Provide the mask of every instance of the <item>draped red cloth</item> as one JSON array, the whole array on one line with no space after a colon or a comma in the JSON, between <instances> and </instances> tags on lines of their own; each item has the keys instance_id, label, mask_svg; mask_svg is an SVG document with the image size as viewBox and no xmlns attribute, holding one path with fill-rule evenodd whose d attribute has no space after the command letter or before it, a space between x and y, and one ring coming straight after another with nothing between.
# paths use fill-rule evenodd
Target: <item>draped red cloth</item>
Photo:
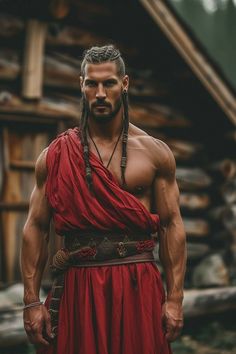
<instances>
[{"instance_id":1,"label":"draped red cloth","mask_svg":"<svg viewBox=\"0 0 236 354\"><path fill-rule=\"evenodd\" d=\"M155 264L146 262L122 265L77 268L72 267L65 274L65 284L60 306L57 343L52 344L49 348L43 347L36 352L39 354L167 354L172 352L166 340L161 321L161 308L165 299L165 295L159 271ZM93 194L88 189L85 178L85 169L82 152L82 147L79 137L79 130L75 128L67 131L54 140L49 147L47 155L47 166L48 174L46 184L46 195L53 210L53 216L56 232L60 235L68 235L75 232L79 235L80 231L96 230L103 231L123 231L127 233L143 233L152 234L157 232L159 224L159 218L157 214L151 214L140 202L136 197L121 188L113 175L99 160L94 154L90 152L90 163L92 168L93 184ZM50 300L50 294L46 301L47 308Z\"/></svg>"}]
</instances>

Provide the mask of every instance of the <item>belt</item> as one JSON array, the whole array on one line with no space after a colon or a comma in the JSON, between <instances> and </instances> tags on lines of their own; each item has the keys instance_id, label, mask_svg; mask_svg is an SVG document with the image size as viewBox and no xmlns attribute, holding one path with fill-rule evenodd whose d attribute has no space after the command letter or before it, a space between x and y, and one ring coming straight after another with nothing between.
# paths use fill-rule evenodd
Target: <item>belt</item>
<instances>
[{"instance_id":1,"label":"belt","mask_svg":"<svg viewBox=\"0 0 236 354\"><path fill-rule=\"evenodd\" d=\"M154 262L154 258L152 252L155 244L153 239L148 238L141 240L138 236L135 241L133 237L125 235L110 234L105 236L90 237L92 235L84 236L85 237L73 235L65 237L65 248L60 249L53 257L52 269L55 275L55 277L52 288L49 310L51 316L52 332L55 337L57 335L58 319L58 315L60 303L60 299L62 295L64 287L64 273L68 268L75 267L112 266L126 264L148 262Z\"/></svg>"}]
</instances>

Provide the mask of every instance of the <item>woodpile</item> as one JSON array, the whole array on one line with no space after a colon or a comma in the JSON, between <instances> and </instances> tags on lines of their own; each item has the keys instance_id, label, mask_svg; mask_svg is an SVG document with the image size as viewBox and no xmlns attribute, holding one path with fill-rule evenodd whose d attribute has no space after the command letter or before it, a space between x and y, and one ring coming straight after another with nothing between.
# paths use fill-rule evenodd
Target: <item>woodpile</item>
<instances>
[{"instance_id":1,"label":"woodpile","mask_svg":"<svg viewBox=\"0 0 236 354\"><path fill-rule=\"evenodd\" d=\"M64 23L42 23L38 20L30 21L5 14L0 16L0 38L2 44L0 48L0 131L2 143L0 149L0 227L2 231L0 241L0 264L1 282L8 284L20 280L18 260L20 245L20 238L28 207L29 196L34 182L34 163L40 151L47 146L56 134L78 123L80 109L79 72L83 50L92 45L110 43L110 39L104 36L103 32ZM236 160L232 153L236 143L236 133L225 129L222 133L221 150L214 139L208 140L200 134L197 120L191 119L173 99L172 83L156 79L154 65L140 68L134 64L141 60L139 49L134 45L128 45L119 38L117 45L128 60L128 72L131 78L130 97L130 114L131 122L143 129L149 134L166 142L173 152L177 163L176 177L180 190L180 205L187 235L188 246L188 264L186 280L186 288L199 287L207 287L207 280L202 281L198 274L200 265L211 267L216 274L219 268L219 280L210 286L228 286L236 284ZM59 8L52 5L51 11L57 19L63 17L68 10L63 0ZM82 1L81 6L88 10L88 17L108 10L97 4L94 9ZM61 241L56 238L51 240L51 249L53 253ZM181 73L180 81L185 85L185 75ZM190 306L195 307L195 296L193 292L192 301ZM48 269L45 274L45 280L51 279ZM215 155L211 153L215 150L221 151L221 156ZM32 44L36 42L40 44L36 49ZM87 19L81 19L81 23Z\"/></svg>"}]
</instances>

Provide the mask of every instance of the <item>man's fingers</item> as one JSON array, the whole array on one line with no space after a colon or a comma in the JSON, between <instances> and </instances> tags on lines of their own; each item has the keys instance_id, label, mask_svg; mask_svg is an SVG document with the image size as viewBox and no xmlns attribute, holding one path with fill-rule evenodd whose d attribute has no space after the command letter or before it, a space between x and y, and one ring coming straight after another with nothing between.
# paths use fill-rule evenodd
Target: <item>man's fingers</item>
<instances>
[{"instance_id":1,"label":"man's fingers","mask_svg":"<svg viewBox=\"0 0 236 354\"><path fill-rule=\"evenodd\" d=\"M30 331L32 332L27 332L27 333L30 343L35 344L49 346L49 342L43 338L42 334L38 332L34 332Z\"/></svg>"},{"instance_id":2,"label":"man's fingers","mask_svg":"<svg viewBox=\"0 0 236 354\"><path fill-rule=\"evenodd\" d=\"M180 335L183 325L182 321L178 321L177 323L171 323L167 321L166 326L166 339L171 342L172 341L173 341Z\"/></svg>"},{"instance_id":3,"label":"man's fingers","mask_svg":"<svg viewBox=\"0 0 236 354\"><path fill-rule=\"evenodd\" d=\"M42 327L37 325L34 325L26 323L25 325L25 329L30 342L30 343L34 344L38 344L48 346L49 344L49 342L44 339L42 335Z\"/></svg>"}]
</instances>

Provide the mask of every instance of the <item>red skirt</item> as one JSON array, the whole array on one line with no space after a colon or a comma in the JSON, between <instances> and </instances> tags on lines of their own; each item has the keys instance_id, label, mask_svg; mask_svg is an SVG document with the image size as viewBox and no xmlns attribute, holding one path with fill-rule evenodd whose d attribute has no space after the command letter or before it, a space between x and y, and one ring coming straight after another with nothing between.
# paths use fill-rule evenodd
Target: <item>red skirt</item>
<instances>
[{"instance_id":1,"label":"red skirt","mask_svg":"<svg viewBox=\"0 0 236 354\"><path fill-rule=\"evenodd\" d=\"M41 347L36 354L170 354L171 350L164 333L161 318L161 308L164 301L165 295L160 274L155 263L135 263L127 265L120 265L69 269L65 275L65 287L60 306L57 343L49 348ZM50 298L49 296L46 302L47 307Z\"/></svg>"}]
</instances>

